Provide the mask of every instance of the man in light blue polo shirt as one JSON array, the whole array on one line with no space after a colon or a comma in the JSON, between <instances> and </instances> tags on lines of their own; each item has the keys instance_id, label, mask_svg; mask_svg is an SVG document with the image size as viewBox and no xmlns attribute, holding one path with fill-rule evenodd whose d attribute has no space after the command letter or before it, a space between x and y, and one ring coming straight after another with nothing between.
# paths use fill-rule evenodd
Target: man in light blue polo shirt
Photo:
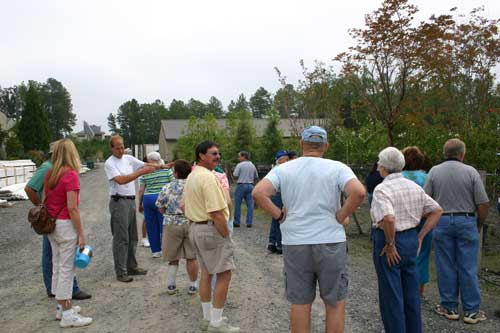
<instances>
[{"instance_id":1,"label":"man in light blue polo shirt","mask_svg":"<svg viewBox=\"0 0 500 333\"><path fill-rule=\"evenodd\" d=\"M326 331L343 331L344 327L345 299L347 295L348 280L346 267L347 259L344 225L348 223L348 218L359 206L365 195L365 189L348 166L340 162L322 158L328 148L327 133L322 127L312 126L304 129L300 143L303 152L303 156L272 169L269 173L254 189L253 196L260 207L281 223L286 296L291 303L291 331L310 331L310 310L315 297L317 282L319 285L320 295L325 304L326 314ZM272 204L271 198L277 191L282 193L283 210ZM341 207L340 200L342 191L346 194L347 198Z\"/></svg>"}]
</instances>

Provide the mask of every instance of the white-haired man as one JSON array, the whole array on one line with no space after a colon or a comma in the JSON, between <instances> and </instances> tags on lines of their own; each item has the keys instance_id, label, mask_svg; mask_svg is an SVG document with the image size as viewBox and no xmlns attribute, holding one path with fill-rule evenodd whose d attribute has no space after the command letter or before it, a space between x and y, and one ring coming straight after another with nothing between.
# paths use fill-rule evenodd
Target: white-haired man
<instances>
[{"instance_id":1,"label":"white-haired man","mask_svg":"<svg viewBox=\"0 0 500 333\"><path fill-rule=\"evenodd\" d=\"M291 302L291 332L310 332L311 308L316 292L316 284L319 284L320 295L325 304L326 332L343 332L344 328L345 302L348 284L347 267L346 237L343 225L348 222L348 217L356 210L364 198L365 190L350 168L343 163L322 158L328 148L327 133L322 127L311 126L304 129L300 143L303 156L272 169L266 177L256 185L253 195L257 203L281 225L286 297ZM276 192L281 192L283 208L278 208L270 199ZM348 197L341 208L340 204L341 191Z\"/></svg>"},{"instance_id":2,"label":"white-haired man","mask_svg":"<svg viewBox=\"0 0 500 333\"><path fill-rule=\"evenodd\" d=\"M378 280L380 310L385 331L389 333L406 332L413 332L418 333L422 331L416 259L422 242L425 236L437 223L442 212L440 206L416 183L403 177L401 173L405 164L404 156L399 150L393 147L387 147L379 153L378 169L384 181L374 189L371 213L373 224L372 234L373 248L373 258ZM427 222L418 235L416 229L420 222L423 215L427 217Z\"/></svg>"}]
</instances>

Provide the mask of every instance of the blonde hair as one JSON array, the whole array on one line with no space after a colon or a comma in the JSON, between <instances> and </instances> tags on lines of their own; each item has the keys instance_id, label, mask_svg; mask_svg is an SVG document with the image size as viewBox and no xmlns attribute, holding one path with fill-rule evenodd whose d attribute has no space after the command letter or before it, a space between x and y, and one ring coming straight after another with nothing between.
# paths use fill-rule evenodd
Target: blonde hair
<instances>
[{"instance_id":1,"label":"blonde hair","mask_svg":"<svg viewBox=\"0 0 500 333\"><path fill-rule=\"evenodd\" d=\"M56 141L51 161L53 166L51 172L48 182L49 188L54 188L61 177L66 170L70 169L79 172L81 163L78 152L74 144L71 140L66 138Z\"/></svg>"}]
</instances>

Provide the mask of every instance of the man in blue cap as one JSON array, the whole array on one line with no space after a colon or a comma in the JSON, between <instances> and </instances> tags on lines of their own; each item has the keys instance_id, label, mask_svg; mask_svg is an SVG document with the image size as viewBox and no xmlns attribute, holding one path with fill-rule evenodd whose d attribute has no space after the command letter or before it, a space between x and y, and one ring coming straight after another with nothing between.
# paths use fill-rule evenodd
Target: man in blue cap
<instances>
[{"instance_id":1,"label":"man in blue cap","mask_svg":"<svg viewBox=\"0 0 500 333\"><path fill-rule=\"evenodd\" d=\"M273 218L272 218L269 235L269 241L267 249L272 253L282 254L281 233L279 222ZM276 167L290 160L288 150L281 150L276 153L275 158L275 167ZM283 205L280 193L276 193L272 198L272 202L281 209Z\"/></svg>"},{"instance_id":2,"label":"man in blue cap","mask_svg":"<svg viewBox=\"0 0 500 333\"><path fill-rule=\"evenodd\" d=\"M328 148L327 133L322 127L311 126L304 129L300 143L303 156L271 170L267 176L255 186L253 195L258 205L280 223L282 235L285 283L285 293L291 304L291 332L309 332L311 325L311 308L316 292L316 284L319 284L320 295L325 304L327 332L340 332L344 330L345 302L348 282L347 269L346 237L344 227L349 217L359 206L365 196L365 189L348 166L340 162L322 158ZM278 208L270 199L276 192L281 192L283 208ZM343 191L348 197L341 207L340 200Z\"/></svg>"}]
</instances>

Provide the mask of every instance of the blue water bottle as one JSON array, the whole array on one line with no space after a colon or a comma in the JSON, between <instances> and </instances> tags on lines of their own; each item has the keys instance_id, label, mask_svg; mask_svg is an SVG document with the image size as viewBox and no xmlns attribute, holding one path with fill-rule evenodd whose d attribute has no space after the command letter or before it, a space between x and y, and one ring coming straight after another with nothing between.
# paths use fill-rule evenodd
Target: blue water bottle
<instances>
[{"instance_id":1,"label":"blue water bottle","mask_svg":"<svg viewBox=\"0 0 500 333\"><path fill-rule=\"evenodd\" d=\"M81 251L80 252L80 247L77 247L75 258L75 266L81 269L82 269L86 268L89 264L91 260L91 258L93 254L93 250L91 246L89 245L85 245L83 250Z\"/></svg>"}]
</instances>

